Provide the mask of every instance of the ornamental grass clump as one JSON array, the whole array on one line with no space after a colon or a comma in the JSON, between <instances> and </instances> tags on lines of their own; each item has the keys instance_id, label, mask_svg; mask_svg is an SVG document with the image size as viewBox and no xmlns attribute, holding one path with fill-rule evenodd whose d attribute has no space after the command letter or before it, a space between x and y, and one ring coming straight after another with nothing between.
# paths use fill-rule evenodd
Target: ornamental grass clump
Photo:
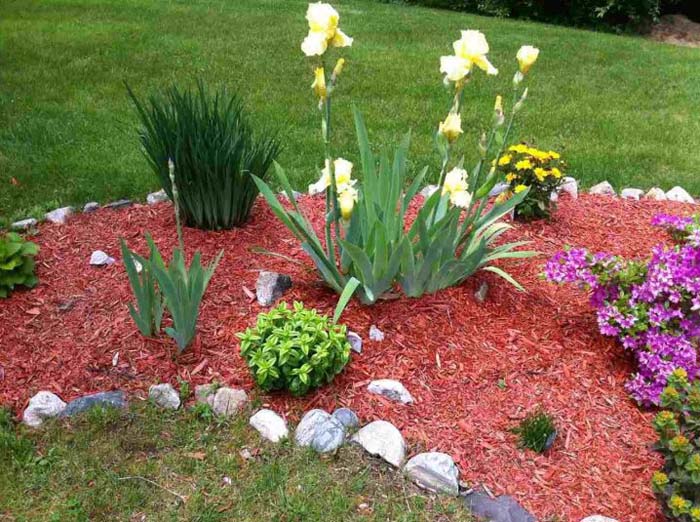
<instances>
[{"instance_id":1,"label":"ornamental grass clump","mask_svg":"<svg viewBox=\"0 0 700 522\"><path fill-rule=\"evenodd\" d=\"M538 453L542 453L551 447L556 436L556 429L553 420L551 416L542 411L538 411L528 415L517 427L511 431L519 437L519 447L529 449Z\"/></svg>"},{"instance_id":2,"label":"ornamental grass clump","mask_svg":"<svg viewBox=\"0 0 700 522\"><path fill-rule=\"evenodd\" d=\"M700 375L700 366L698 362L698 341L700 334L700 228L697 219L657 216L652 223L673 229L680 242L672 247L657 245L648 261L630 261L606 254L591 254L586 249L573 248L557 253L545 266L545 275L548 280L560 283L575 283L592 294L590 302L596 310L599 328L603 335L617 337L625 348L633 354L638 368L626 388L641 405L658 405L662 390L666 387L668 376L677 368L683 369L692 380Z\"/></svg>"},{"instance_id":3,"label":"ornamental grass clump","mask_svg":"<svg viewBox=\"0 0 700 522\"><path fill-rule=\"evenodd\" d=\"M561 159L560 154L554 151L543 151L524 144L519 144L509 147L496 163L498 171L505 177L508 188L499 198L506 199L525 190L529 187L528 195L514 208L515 217L525 221L549 218L556 205L556 201L552 197L563 182L565 171L565 164Z\"/></svg>"},{"instance_id":4,"label":"ornamental grass clump","mask_svg":"<svg viewBox=\"0 0 700 522\"><path fill-rule=\"evenodd\" d=\"M16 233L10 232L0 238L0 298L6 298L18 286L23 286L27 288L32 288L38 283L38 279L34 273L35 265L34 257L38 254L39 250L38 246L34 243L26 240Z\"/></svg>"},{"instance_id":5,"label":"ornamental grass clump","mask_svg":"<svg viewBox=\"0 0 700 522\"><path fill-rule=\"evenodd\" d=\"M332 49L350 47L354 40L339 29L340 15L331 5L321 2L309 4L306 16L310 30L300 49L312 61L313 81L311 89L318 101L325 156L318 181L309 186L309 193L325 195L326 206L323 241L294 200L291 186L283 170L276 165L278 179L292 202L292 209L282 206L274 193L261 178L253 178L274 212L300 242L328 286L340 294L351 277L360 281L358 295L364 303L371 304L393 292L397 284L407 296L415 297L459 284L479 269L492 271L520 288L508 273L492 264L498 259L530 257L536 253L518 250L525 242L495 243L511 226L499 220L527 197L529 188L488 208L488 194L500 177L496 169L486 170L492 159L500 157L513 127L514 117L522 108L528 95L523 83L528 72L537 59L540 50L524 45L517 54L519 68L513 79L513 100L510 116L506 117L502 97L496 97L490 130L479 141L479 161L471 170L464 169L462 157L455 157L455 144L462 134L461 111L466 86L478 69L492 76L499 72L488 60L489 45L480 31L462 31L460 39L453 43L454 55L441 57L440 68L452 98L450 112L438 126L435 137L442 164L437 191L425 201L410 228L405 221L405 214L409 204L420 188L426 169L414 177L414 182L406 189L408 136L395 149L392 162L386 154L375 155L370 145L367 131L359 111L355 110L355 123L363 174L362 184L353 177L353 164L333 151L331 136L331 99L346 65L343 57L338 58L329 74L328 56Z\"/></svg>"},{"instance_id":6,"label":"ornamental grass clump","mask_svg":"<svg viewBox=\"0 0 700 522\"><path fill-rule=\"evenodd\" d=\"M173 200L173 191L167 164L168 159L172 159L178 167L176 173L182 217L186 225L208 230L229 229L246 222L259 192L251 177L251 173L264 179L282 147L276 136L263 131L258 133L254 131L240 99L224 90L210 94L201 80L196 89L181 90L175 86L169 87L163 96L150 96L147 102L141 102L127 85L127 89L141 120L140 140L149 163L169 198Z\"/></svg>"}]
</instances>

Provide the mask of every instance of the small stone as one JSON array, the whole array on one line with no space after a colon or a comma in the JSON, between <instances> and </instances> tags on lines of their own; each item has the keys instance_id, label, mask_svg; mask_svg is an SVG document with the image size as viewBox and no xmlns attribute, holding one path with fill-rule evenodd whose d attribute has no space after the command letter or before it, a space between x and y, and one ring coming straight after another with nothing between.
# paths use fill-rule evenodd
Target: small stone
<instances>
[{"instance_id":1,"label":"small stone","mask_svg":"<svg viewBox=\"0 0 700 522\"><path fill-rule=\"evenodd\" d=\"M11 230L21 230L23 231L35 227L38 223L37 219L33 218L28 218L23 220L17 221L11 224Z\"/></svg>"},{"instance_id":2,"label":"small stone","mask_svg":"<svg viewBox=\"0 0 700 522\"><path fill-rule=\"evenodd\" d=\"M379 420L371 423L360 429L352 438L352 442L356 443L363 447L367 452L375 456L379 456L391 464L396 467L400 467L405 459L406 445L403 437L398 429L390 423L386 421Z\"/></svg>"},{"instance_id":3,"label":"small stone","mask_svg":"<svg viewBox=\"0 0 700 522\"><path fill-rule=\"evenodd\" d=\"M484 492L475 491L465 497L465 505L475 516L486 519L490 522L537 522L536 518L522 507L516 500L511 497L506 495L498 497L494 499Z\"/></svg>"},{"instance_id":4,"label":"small stone","mask_svg":"<svg viewBox=\"0 0 700 522\"><path fill-rule=\"evenodd\" d=\"M284 439L288 438L289 434L286 422L283 418L273 411L268 409L262 409L250 418L249 423L252 427L258 431L263 438L273 443L277 443Z\"/></svg>"},{"instance_id":5,"label":"small stone","mask_svg":"<svg viewBox=\"0 0 700 522\"><path fill-rule=\"evenodd\" d=\"M104 205L105 208L113 209L114 210L128 207L134 204L133 203L132 201L128 199L121 199Z\"/></svg>"},{"instance_id":6,"label":"small stone","mask_svg":"<svg viewBox=\"0 0 700 522\"><path fill-rule=\"evenodd\" d=\"M323 410L317 409L311 409L302 418L295 431L295 443L299 446L310 446L316 433L317 428L331 417L328 413Z\"/></svg>"},{"instance_id":7,"label":"small stone","mask_svg":"<svg viewBox=\"0 0 700 522\"><path fill-rule=\"evenodd\" d=\"M90 259L89 264L95 266L103 266L110 265L115 263L115 259L109 256L105 252L100 250L95 250L91 255Z\"/></svg>"},{"instance_id":8,"label":"small stone","mask_svg":"<svg viewBox=\"0 0 700 522\"><path fill-rule=\"evenodd\" d=\"M45 219L50 222L56 224L65 224L70 216L73 214L73 207L63 207L54 210L45 214Z\"/></svg>"},{"instance_id":9,"label":"small stone","mask_svg":"<svg viewBox=\"0 0 700 522\"><path fill-rule=\"evenodd\" d=\"M572 199L576 200L578 197L578 183L576 179L572 177L563 177L563 182L558 189L560 193L563 192L569 194Z\"/></svg>"},{"instance_id":10,"label":"small stone","mask_svg":"<svg viewBox=\"0 0 700 522\"><path fill-rule=\"evenodd\" d=\"M671 201L686 203L695 203L694 199L690 195L686 190L679 186L675 186L670 190L666 193L666 198Z\"/></svg>"},{"instance_id":11,"label":"small stone","mask_svg":"<svg viewBox=\"0 0 700 522\"><path fill-rule=\"evenodd\" d=\"M353 431L359 428L359 419L354 411L348 408L341 407L343 408L336 409L333 413L332 416L341 422L345 427L347 431Z\"/></svg>"},{"instance_id":12,"label":"small stone","mask_svg":"<svg viewBox=\"0 0 700 522\"><path fill-rule=\"evenodd\" d=\"M411 480L421 487L433 492L447 494L453 496L458 496L459 492L459 472L451 456L444 453L433 452L419 454L410 459L404 468L404 471Z\"/></svg>"},{"instance_id":13,"label":"small stone","mask_svg":"<svg viewBox=\"0 0 700 522\"><path fill-rule=\"evenodd\" d=\"M370 393L381 395L391 400L397 401L405 404L409 404L414 402L413 398L406 388L398 381L390 379L381 379L370 382L367 388Z\"/></svg>"},{"instance_id":14,"label":"small stone","mask_svg":"<svg viewBox=\"0 0 700 522\"><path fill-rule=\"evenodd\" d=\"M225 475L222 479L222 481L225 486L229 486L232 485L232 480L230 477L226 476Z\"/></svg>"},{"instance_id":15,"label":"small stone","mask_svg":"<svg viewBox=\"0 0 700 522\"><path fill-rule=\"evenodd\" d=\"M439 187L436 185L426 185L419 193L419 195L426 199L427 199L438 190Z\"/></svg>"},{"instance_id":16,"label":"small stone","mask_svg":"<svg viewBox=\"0 0 700 522\"><path fill-rule=\"evenodd\" d=\"M553 190L550 194L550 201L554 203L558 202L559 198L559 196L558 192L554 191Z\"/></svg>"},{"instance_id":17,"label":"small stone","mask_svg":"<svg viewBox=\"0 0 700 522\"><path fill-rule=\"evenodd\" d=\"M610 183L606 181L597 184L590 188L589 193L592 194L597 195L616 196L616 192Z\"/></svg>"},{"instance_id":18,"label":"small stone","mask_svg":"<svg viewBox=\"0 0 700 522\"><path fill-rule=\"evenodd\" d=\"M125 408L127 405L126 394L122 391L111 391L107 392L99 392L81 397L70 402L61 414L61 417L67 417L82 413L96 407L109 408L107 407L118 408Z\"/></svg>"},{"instance_id":19,"label":"small stone","mask_svg":"<svg viewBox=\"0 0 700 522\"><path fill-rule=\"evenodd\" d=\"M194 391L196 402L206 404L213 407L213 403L217 388L216 384L210 383L211 384L196 385Z\"/></svg>"},{"instance_id":20,"label":"small stone","mask_svg":"<svg viewBox=\"0 0 700 522\"><path fill-rule=\"evenodd\" d=\"M350 344L352 351L357 352L355 353L362 354L362 339L360 335L352 331L347 331L347 339Z\"/></svg>"},{"instance_id":21,"label":"small stone","mask_svg":"<svg viewBox=\"0 0 700 522\"><path fill-rule=\"evenodd\" d=\"M162 202L169 201L169 198L166 193L164 189L159 190L159 191L148 194L146 200L148 205L154 205Z\"/></svg>"},{"instance_id":22,"label":"small stone","mask_svg":"<svg viewBox=\"0 0 700 522\"><path fill-rule=\"evenodd\" d=\"M474 294L475 299L478 303L483 304L486 300L489 287L488 283L484 280L479 287L479 288Z\"/></svg>"},{"instance_id":23,"label":"small stone","mask_svg":"<svg viewBox=\"0 0 700 522\"><path fill-rule=\"evenodd\" d=\"M303 194L297 191L293 190L292 191L292 195L294 199L297 203ZM285 191L280 191L278 195L279 195L280 198L284 200L289 201L289 197Z\"/></svg>"},{"instance_id":24,"label":"small stone","mask_svg":"<svg viewBox=\"0 0 700 522\"><path fill-rule=\"evenodd\" d=\"M375 325L371 325L370 329L369 330L369 336L370 340L376 342L380 342L384 340L385 338L385 334L377 327Z\"/></svg>"},{"instance_id":25,"label":"small stone","mask_svg":"<svg viewBox=\"0 0 700 522\"><path fill-rule=\"evenodd\" d=\"M580 521L583 522L619 522L615 519L611 518L600 515L593 515L585 518Z\"/></svg>"},{"instance_id":26,"label":"small stone","mask_svg":"<svg viewBox=\"0 0 700 522\"><path fill-rule=\"evenodd\" d=\"M645 198L654 200L661 201L667 200L666 194L663 190L658 187L653 187L645 194Z\"/></svg>"},{"instance_id":27,"label":"small stone","mask_svg":"<svg viewBox=\"0 0 700 522\"><path fill-rule=\"evenodd\" d=\"M100 207L99 203L97 202L89 202L84 205L83 209L83 213L91 213L99 209Z\"/></svg>"},{"instance_id":28,"label":"small stone","mask_svg":"<svg viewBox=\"0 0 700 522\"><path fill-rule=\"evenodd\" d=\"M29 403L23 414L23 422L27 425L33 427L37 427L41 425L45 419L56 417L64 411L67 405L56 395L48 391L40 391L30 399Z\"/></svg>"},{"instance_id":29,"label":"small stone","mask_svg":"<svg viewBox=\"0 0 700 522\"><path fill-rule=\"evenodd\" d=\"M620 196L624 199L640 200L643 195L644 195L644 191L640 189L634 188L626 188L621 191Z\"/></svg>"},{"instance_id":30,"label":"small stone","mask_svg":"<svg viewBox=\"0 0 700 522\"><path fill-rule=\"evenodd\" d=\"M495 184L489 193L489 197L494 197L498 196L509 189L510 185L506 183L500 182Z\"/></svg>"},{"instance_id":31,"label":"small stone","mask_svg":"<svg viewBox=\"0 0 700 522\"><path fill-rule=\"evenodd\" d=\"M158 406L162 408L176 410L180 407L181 401L178 393L171 384L167 383L152 385L149 389L149 398Z\"/></svg>"},{"instance_id":32,"label":"small stone","mask_svg":"<svg viewBox=\"0 0 700 522\"><path fill-rule=\"evenodd\" d=\"M222 387L217 390L212 403L212 408L215 414L219 416L229 417L237 414L245 405L248 401L247 393L240 389L234 389L226 387Z\"/></svg>"},{"instance_id":33,"label":"small stone","mask_svg":"<svg viewBox=\"0 0 700 522\"><path fill-rule=\"evenodd\" d=\"M341 447L345 441L346 431L344 424L335 417L331 416L318 425L311 443L311 447L318 453L330 453L335 451Z\"/></svg>"},{"instance_id":34,"label":"small stone","mask_svg":"<svg viewBox=\"0 0 700 522\"><path fill-rule=\"evenodd\" d=\"M239 451L239 455L243 460L250 461L254 460L255 458L252 454L248 448L244 448Z\"/></svg>"},{"instance_id":35,"label":"small stone","mask_svg":"<svg viewBox=\"0 0 700 522\"><path fill-rule=\"evenodd\" d=\"M265 271L261 271L256 284L256 294L258 303L262 306L270 306L282 296L292 285L292 279L287 275L283 275L275 272Z\"/></svg>"}]
</instances>

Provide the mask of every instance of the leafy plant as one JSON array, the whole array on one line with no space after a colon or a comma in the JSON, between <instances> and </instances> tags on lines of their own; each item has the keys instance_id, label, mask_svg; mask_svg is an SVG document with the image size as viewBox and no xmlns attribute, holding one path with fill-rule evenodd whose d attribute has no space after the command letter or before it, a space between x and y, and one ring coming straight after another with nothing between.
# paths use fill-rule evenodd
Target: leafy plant
<instances>
[{"instance_id":1,"label":"leafy plant","mask_svg":"<svg viewBox=\"0 0 700 522\"><path fill-rule=\"evenodd\" d=\"M177 164L176 181L180 190L180 208L186 225L206 229L227 229L243 224L248 218L258 191L250 176L254 174L263 179L282 148L276 136L264 132L257 134L253 131L240 99L222 90L210 95L201 79L196 90L189 89L182 91L176 86L169 87L163 96L151 95L146 102L141 102L127 84L129 95L135 106L141 121L140 140L149 163L169 197L173 200L173 192L167 165L168 158Z\"/></svg>"},{"instance_id":2,"label":"leafy plant","mask_svg":"<svg viewBox=\"0 0 700 522\"><path fill-rule=\"evenodd\" d=\"M519 426L513 429L512 432L519 436L519 446L522 448L527 448L539 453L546 451L552 444L556 435L556 430L552 417L542 411L538 411L530 414L520 422Z\"/></svg>"},{"instance_id":3,"label":"leafy plant","mask_svg":"<svg viewBox=\"0 0 700 522\"><path fill-rule=\"evenodd\" d=\"M295 302L291 310L285 302L266 313L258 314L256 326L236 335L240 340L241 353L251 370L258 385L265 391L278 390L288 390L294 395L304 395L310 390L329 382L346 366L350 356L350 345L347 339L346 326L337 324L337 320L358 284L356 280L352 280L345 289L337 305L333 320L315 310L305 308L303 303Z\"/></svg>"},{"instance_id":4,"label":"leafy plant","mask_svg":"<svg viewBox=\"0 0 700 522\"><path fill-rule=\"evenodd\" d=\"M38 283L38 279L34 273L35 264L34 257L38 254L39 248L35 243L25 240L17 233L10 232L0 238L0 298L4 298L9 296L16 286L24 286L30 288L34 287Z\"/></svg>"},{"instance_id":5,"label":"leafy plant","mask_svg":"<svg viewBox=\"0 0 700 522\"><path fill-rule=\"evenodd\" d=\"M160 331L164 307L162 298L153 271L153 265L160 256L160 254L154 244L150 235L145 234L150 247L150 256L148 260L130 251L123 239L120 240L122 256L132 290L136 299L137 309L132 302L128 305L130 314L143 336L152 337ZM141 269L140 274L137 268L137 262Z\"/></svg>"},{"instance_id":6,"label":"leafy plant","mask_svg":"<svg viewBox=\"0 0 700 522\"><path fill-rule=\"evenodd\" d=\"M689 382L687 373L682 369L677 369L668 377L668 385L660 396L661 404L665 409L656 415L653 425L659 437L659 441L655 448L664 456L663 470L657 471L652 478L652 487L668 520L679 522L700 522L700 381Z\"/></svg>"}]
</instances>

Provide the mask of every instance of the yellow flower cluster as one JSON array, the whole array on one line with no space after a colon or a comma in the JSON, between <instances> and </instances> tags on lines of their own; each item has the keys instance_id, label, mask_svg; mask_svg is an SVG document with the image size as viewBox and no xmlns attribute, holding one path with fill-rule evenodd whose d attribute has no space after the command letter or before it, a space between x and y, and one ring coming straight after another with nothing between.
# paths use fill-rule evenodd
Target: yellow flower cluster
<instances>
[{"instance_id":1,"label":"yellow flower cluster","mask_svg":"<svg viewBox=\"0 0 700 522\"><path fill-rule=\"evenodd\" d=\"M343 219L348 220L351 216L354 204L358 199L358 192L355 186L357 180L352 179L352 175L353 163L342 158L338 158L332 162L336 184L336 191L341 212ZM327 188L331 186L331 179L330 162L326 160L326 164L321 172L321 176L317 182L309 185L308 191L311 196L325 192Z\"/></svg>"},{"instance_id":2,"label":"yellow flower cluster","mask_svg":"<svg viewBox=\"0 0 700 522\"><path fill-rule=\"evenodd\" d=\"M329 45L336 47L347 47L352 45L353 39L347 35L338 27L339 23L339 14L330 4L321 2L309 4L307 11L306 18L308 22L309 31L306 37L301 44L301 50L307 56L320 56L324 54Z\"/></svg>"},{"instance_id":3,"label":"yellow flower cluster","mask_svg":"<svg viewBox=\"0 0 700 522\"><path fill-rule=\"evenodd\" d=\"M520 144L509 147L508 152L499 158L494 164L500 167L505 167L512 166L512 171L506 174L506 181L510 183L516 180L531 170L538 182L543 182L549 176L559 180L563 175L562 171L558 167L544 168L537 165L553 160L557 160L561 157L559 153L552 151L543 151L529 147L524 144ZM514 154L520 154L529 156L514 163Z\"/></svg>"},{"instance_id":4,"label":"yellow flower cluster","mask_svg":"<svg viewBox=\"0 0 700 522\"><path fill-rule=\"evenodd\" d=\"M468 192L467 174L467 170L457 167L456 167L446 174L443 186L442 194L449 194L450 200L452 204L461 208L468 208L472 200L472 196L470 192Z\"/></svg>"},{"instance_id":5,"label":"yellow flower cluster","mask_svg":"<svg viewBox=\"0 0 700 522\"><path fill-rule=\"evenodd\" d=\"M473 30L463 30L461 33L461 38L453 43L454 55L442 56L440 60L440 72L445 74L445 82L460 82L471 73L474 66L476 66L490 75L494 75L498 74L498 70L490 63L487 57L489 50L489 46L484 34L479 31Z\"/></svg>"}]
</instances>

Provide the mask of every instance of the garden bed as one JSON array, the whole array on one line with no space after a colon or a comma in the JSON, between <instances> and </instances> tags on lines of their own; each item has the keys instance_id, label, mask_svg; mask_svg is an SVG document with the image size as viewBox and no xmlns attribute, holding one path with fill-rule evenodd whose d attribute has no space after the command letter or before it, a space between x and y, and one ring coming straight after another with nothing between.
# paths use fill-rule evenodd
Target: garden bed
<instances>
[{"instance_id":1,"label":"garden bed","mask_svg":"<svg viewBox=\"0 0 700 522\"><path fill-rule=\"evenodd\" d=\"M466 481L486 484L495 494L511 493L541 520L557 515L570 522L598 512L624 521L661 519L648 479L662 460L649 448L655 439L650 413L644 413L629 398L624 385L633 368L620 347L612 340L601 336L585 294L571 287L559 287L539 279L545 259L568 243L630 257L647 256L654 245L668 240L664 230L650 226L652 216L661 212L689 215L695 207L671 202L629 201L597 196L581 196L576 202L564 197L552 223L517 224L514 236L531 240L542 257L508 262L509 272L529 290L523 294L492 274L480 273L461 286L418 299L400 298L365 308L353 301L340 319L365 339L364 349L333 383L299 400L282 393L260 397L277 411L294 419L309 408L345 405L356 410L364 422L380 418L394 422L413 449L437 449L453 455ZM133 250L145 252L144 232L150 232L166 257L176 244L174 216L168 203L78 216L65 225L43 225L35 240L41 248L37 271L41 283L32 291L18 291L0 305L0 402L20 412L34 392L50 389L66 401L86 393L116 388L146 396L150 384L185 379L193 385L216 381L252 390L254 384L238 350L236 333L251 325L262 308L249 296L261 268L291 274L295 284L285 300L298 300L331 314L337 297L318 283L309 260L266 206L258 203L247 227L223 232L184 231L189 253L199 248L208 261L222 248L226 251L203 302L198 338L190 349L173 362L174 347L170 338L144 339L131 321L126 305L132 298L123 264L95 268L87 262L97 248L119 258L119 237L124 237ZM543 456L518 449L510 428L539 405L554 415L560 432L553 448ZM417 402L403 406L367 392L365 384L380 377L402 380ZM322 199L304 198L300 206L317 219L322 215ZM484 280L491 286L485 303L479 305L473 293ZM383 342L369 342L367 332L373 323L387 335ZM258 248L278 252L301 263L257 253Z\"/></svg>"}]
</instances>

